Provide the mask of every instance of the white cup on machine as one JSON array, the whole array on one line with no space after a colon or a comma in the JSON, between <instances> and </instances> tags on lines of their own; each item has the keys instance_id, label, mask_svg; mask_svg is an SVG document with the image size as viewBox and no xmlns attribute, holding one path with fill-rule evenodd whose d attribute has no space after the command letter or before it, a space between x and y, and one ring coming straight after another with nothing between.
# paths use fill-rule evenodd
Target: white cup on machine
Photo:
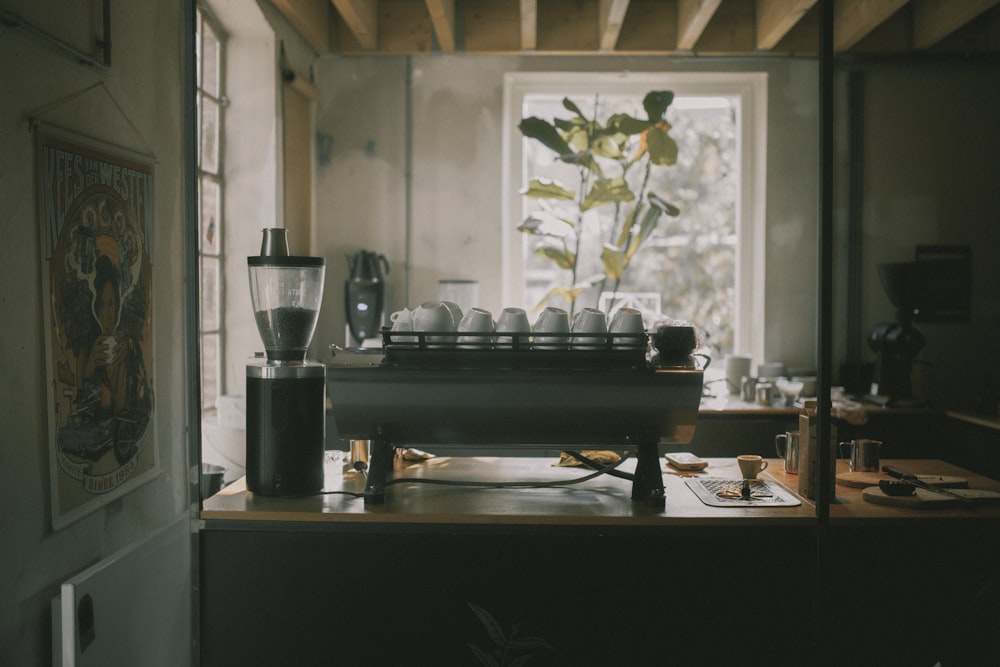
<instances>
[{"instance_id":1,"label":"white cup on machine","mask_svg":"<svg viewBox=\"0 0 1000 667\"><path fill-rule=\"evenodd\" d=\"M574 335L572 339L572 348L577 349L598 349L604 346L608 330L605 313L598 309L588 307L583 309L574 316L571 331ZM585 334L580 336L575 334Z\"/></svg>"},{"instance_id":2,"label":"white cup on machine","mask_svg":"<svg viewBox=\"0 0 1000 667\"><path fill-rule=\"evenodd\" d=\"M619 348L629 348L642 347L645 343L645 339L637 334L645 334L644 324L641 311L637 309L622 306L614 315L608 328L611 334L630 334L626 336L614 337L612 341L613 346Z\"/></svg>"},{"instance_id":3,"label":"white cup on machine","mask_svg":"<svg viewBox=\"0 0 1000 667\"><path fill-rule=\"evenodd\" d=\"M543 309L536 321L534 328L533 347L539 349L555 349L564 348L568 345L570 325L568 312L561 308L550 306Z\"/></svg>"},{"instance_id":4,"label":"white cup on machine","mask_svg":"<svg viewBox=\"0 0 1000 667\"><path fill-rule=\"evenodd\" d=\"M395 334L399 332L409 332L413 331L412 317L414 311L404 307L402 310L393 312L390 316L391 326L391 331ZM418 339L414 336L402 336L394 335L392 339L394 343L416 343Z\"/></svg>"},{"instance_id":5,"label":"white cup on machine","mask_svg":"<svg viewBox=\"0 0 1000 667\"><path fill-rule=\"evenodd\" d=\"M495 330L495 324L490 311L473 306L466 311L458 326L458 333L474 333L479 335L458 335L458 347L466 349L488 349L492 347L493 338L492 334Z\"/></svg>"},{"instance_id":6,"label":"white cup on machine","mask_svg":"<svg viewBox=\"0 0 1000 667\"><path fill-rule=\"evenodd\" d=\"M496 347L511 348L515 346L515 340L519 349L527 349L527 338L526 334L530 333L530 325L525 309L514 307L503 308L496 322ZM502 337L501 333L516 334L522 334L517 336L510 335Z\"/></svg>"},{"instance_id":7,"label":"white cup on machine","mask_svg":"<svg viewBox=\"0 0 1000 667\"><path fill-rule=\"evenodd\" d=\"M426 342L438 346L455 342L455 336L441 335L444 332L452 332L456 330L455 322L452 312L446 304L440 301L429 301L422 303L412 314L412 331L417 332L431 332L439 335L430 335L426 336Z\"/></svg>"}]
</instances>

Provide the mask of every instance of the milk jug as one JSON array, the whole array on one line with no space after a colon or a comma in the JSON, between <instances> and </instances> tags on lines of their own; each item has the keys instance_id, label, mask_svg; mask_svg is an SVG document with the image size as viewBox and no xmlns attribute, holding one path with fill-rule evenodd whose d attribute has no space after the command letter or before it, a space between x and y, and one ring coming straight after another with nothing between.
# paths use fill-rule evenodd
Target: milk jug
<instances>
[{"instance_id":1,"label":"milk jug","mask_svg":"<svg viewBox=\"0 0 1000 667\"><path fill-rule=\"evenodd\" d=\"M805 401L803 409L799 416L799 424L800 444L798 467L798 490L799 494L809 499L815 499L819 493L818 473L819 467L817 430L818 426L817 407L817 400ZM831 420L830 429L829 463L831 495L835 487L837 441L837 427L835 421Z\"/></svg>"}]
</instances>

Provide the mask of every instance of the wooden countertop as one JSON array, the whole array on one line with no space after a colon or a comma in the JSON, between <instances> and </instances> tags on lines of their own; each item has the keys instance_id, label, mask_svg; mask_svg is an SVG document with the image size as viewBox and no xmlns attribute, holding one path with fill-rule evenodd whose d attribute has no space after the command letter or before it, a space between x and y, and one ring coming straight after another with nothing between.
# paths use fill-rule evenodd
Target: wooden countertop
<instances>
[{"instance_id":1,"label":"wooden countertop","mask_svg":"<svg viewBox=\"0 0 1000 667\"><path fill-rule=\"evenodd\" d=\"M362 493L365 479L358 473L342 474L340 460L332 460L327 467L325 493L299 498L275 498L248 493L242 478L204 502L200 518L206 521L240 521L321 524L429 524L637 527L641 526L810 525L816 522L816 506L805 498L798 507L713 507L705 505L685 484L684 475L663 465L666 507L659 511L631 500L631 481L604 475L577 485L554 488L475 488L419 483L397 483L388 487L385 504L366 508L363 499L337 492ZM552 466L555 460L543 457L439 457L394 470L390 479L426 479L475 482L564 481L588 475L586 468ZM1000 506L960 509L917 510L876 505L862 500L862 489L836 486L837 502L830 507L831 522L895 519L908 520L951 517L1000 518ZM910 459L890 462L913 473L962 476L970 479L970 487L1000 491L1000 483L940 461ZM739 473L734 458L711 459L702 476L739 479ZM784 473L779 459L769 459L769 468L760 476L777 482L794 493L797 489L797 476ZM631 471L635 461L627 461L620 470Z\"/></svg>"}]
</instances>

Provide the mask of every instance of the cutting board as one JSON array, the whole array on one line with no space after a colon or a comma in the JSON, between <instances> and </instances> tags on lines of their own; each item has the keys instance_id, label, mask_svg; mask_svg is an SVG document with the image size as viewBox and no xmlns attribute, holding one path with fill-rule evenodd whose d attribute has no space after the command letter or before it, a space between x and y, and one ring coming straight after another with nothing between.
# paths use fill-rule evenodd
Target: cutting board
<instances>
[{"instance_id":1,"label":"cutting board","mask_svg":"<svg viewBox=\"0 0 1000 667\"><path fill-rule=\"evenodd\" d=\"M865 501L877 504L915 509L932 509L960 507L966 505L962 501L943 494L936 493L925 489L917 488L914 496L888 496L877 486L866 488L862 492L862 496ZM969 489L954 489L955 493L974 501L975 504L1000 504L1000 492Z\"/></svg>"},{"instance_id":2,"label":"cutting board","mask_svg":"<svg viewBox=\"0 0 1000 667\"><path fill-rule=\"evenodd\" d=\"M880 480L894 480L888 474L876 472L844 472L836 475L836 483L849 487L860 488L877 487ZM918 479L928 484L944 488L968 488L968 480L962 477L935 475L917 475Z\"/></svg>"}]
</instances>

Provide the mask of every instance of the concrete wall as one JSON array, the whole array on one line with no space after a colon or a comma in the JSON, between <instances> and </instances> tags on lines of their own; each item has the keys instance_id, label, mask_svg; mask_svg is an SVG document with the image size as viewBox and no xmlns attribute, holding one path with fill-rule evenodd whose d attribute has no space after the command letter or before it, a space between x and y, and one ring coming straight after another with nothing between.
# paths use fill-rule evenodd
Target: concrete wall
<instances>
[{"instance_id":1,"label":"concrete wall","mask_svg":"<svg viewBox=\"0 0 1000 667\"><path fill-rule=\"evenodd\" d=\"M104 73L81 64L17 29L0 25L0 233L5 251L0 267L0 351L5 379L0 385L2 432L0 446L0 662L9 665L46 665L50 654L49 602L62 580L148 534L187 510L185 406L184 321L182 304L184 219L182 174L181 1L159 0L139 3L112 2L113 66ZM28 131L28 116L101 80L103 84L42 114L42 121L155 157L153 288L154 358L150 360L156 400L154 436L162 471L150 482L58 531L51 529L45 357L43 328L42 259L39 223L36 218L34 135ZM72 41L82 51L90 51L94 27L86 20L92 4L71 5L55 0L27 0L2 4L41 28Z\"/></svg>"}]
</instances>

